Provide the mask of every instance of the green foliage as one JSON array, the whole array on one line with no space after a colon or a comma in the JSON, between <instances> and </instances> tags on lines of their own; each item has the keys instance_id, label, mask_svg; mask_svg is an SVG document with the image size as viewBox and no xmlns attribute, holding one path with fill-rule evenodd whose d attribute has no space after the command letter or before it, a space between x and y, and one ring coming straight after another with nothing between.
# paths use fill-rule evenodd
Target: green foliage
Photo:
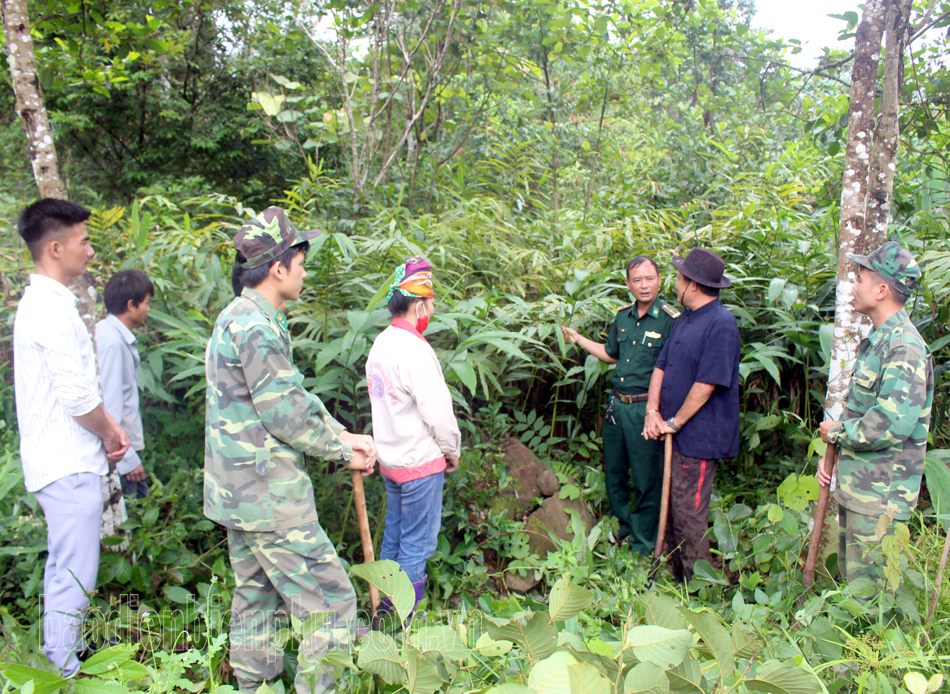
<instances>
[{"instance_id":1,"label":"green foliage","mask_svg":"<svg viewBox=\"0 0 950 694\"><path fill-rule=\"evenodd\" d=\"M280 203L300 225L325 231L313 244L303 297L289 309L295 357L310 388L350 430L370 431L363 367L370 345L389 319L381 302L398 261L424 252L436 267L437 313L428 332L454 399L466 442L461 467L447 482L442 533L429 569L428 605L453 610L408 621L413 598L404 575L389 564L356 565L361 556L347 469L309 459L320 518L353 573L395 599L397 615L350 653L327 657L335 671L350 670L354 691L609 692L867 692L925 694L945 677L950 591L942 588L927 636L919 622L933 591L950 496L944 453L930 453L922 516L885 539L887 589L837 585L834 560L822 563L814 591L802 592L801 573L816 485L813 476L830 350L842 137L847 105L844 90L783 68L781 43L749 26L748 3L491 3L403 4L388 16L385 4L198 4L34 3L31 7L44 87L73 197L95 206L88 225L98 252L91 269L100 282L121 268L144 268L157 286L150 321L140 339L142 391L152 497L130 506L128 550L105 549L87 637L102 649L73 688L80 693L227 691L225 627L232 586L221 530L202 516L204 350L214 319L230 299L231 235L256 208ZM521 519L508 520L501 493L513 487L498 443L515 435L558 471L562 498L581 499L606 516L600 435L611 367L562 341L562 323L602 342L616 307L629 302L622 267L636 253L657 258L666 299L673 300L671 258L697 244L722 253L734 286L722 296L742 330L742 448L736 463L718 470L710 536L722 569L700 561L689 587L671 586L610 542L615 520L571 521L574 538L541 557L532 552ZM35 499L21 488L10 363L12 315L30 263L12 225L31 179L8 98L0 103L0 207L6 232L0 238L0 444L0 655L6 683L29 694L59 686L36 641L45 533ZM920 256L925 275L912 312L935 351L938 385L931 430L935 449L950 447L946 353L950 349L946 217L945 39L910 56L901 132L916 156L904 157L897 173L893 232ZM296 21L333 10L337 34L314 39ZM541 580L537 595L508 596L504 578L514 572ZM364 481L371 519L385 517L383 484L374 476ZM288 651L322 619L318 615L281 632ZM341 35L350 47L385 36L380 45L337 54ZM441 67L434 64L451 23L453 36Z\"/></svg>"}]
</instances>

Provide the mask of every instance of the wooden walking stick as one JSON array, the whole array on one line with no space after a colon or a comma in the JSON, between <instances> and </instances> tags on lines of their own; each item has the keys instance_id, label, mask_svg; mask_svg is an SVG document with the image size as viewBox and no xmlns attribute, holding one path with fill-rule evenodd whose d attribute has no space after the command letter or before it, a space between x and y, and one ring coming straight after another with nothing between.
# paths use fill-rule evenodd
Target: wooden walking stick
<instances>
[{"instance_id":1,"label":"wooden walking stick","mask_svg":"<svg viewBox=\"0 0 950 694\"><path fill-rule=\"evenodd\" d=\"M813 529L803 577L803 585L807 588L813 584L816 566L824 525L831 485L820 486L818 499L813 518ZM837 461L838 449L835 444L829 444L825 456L826 469L830 471L834 470Z\"/></svg>"},{"instance_id":2,"label":"wooden walking stick","mask_svg":"<svg viewBox=\"0 0 950 694\"><path fill-rule=\"evenodd\" d=\"M352 469L352 478L354 497L364 558L364 563L371 563L375 561L372 536L370 529L366 507L365 496L361 471ZM371 623L374 629L377 630L377 617L380 601L378 589L370 583L369 589L371 604Z\"/></svg>"},{"instance_id":3,"label":"wooden walking stick","mask_svg":"<svg viewBox=\"0 0 950 694\"><path fill-rule=\"evenodd\" d=\"M668 517L671 482L673 434L665 434L664 464L659 523L657 540L654 552L654 557L649 574L651 578L658 569L663 552Z\"/></svg>"}]
</instances>

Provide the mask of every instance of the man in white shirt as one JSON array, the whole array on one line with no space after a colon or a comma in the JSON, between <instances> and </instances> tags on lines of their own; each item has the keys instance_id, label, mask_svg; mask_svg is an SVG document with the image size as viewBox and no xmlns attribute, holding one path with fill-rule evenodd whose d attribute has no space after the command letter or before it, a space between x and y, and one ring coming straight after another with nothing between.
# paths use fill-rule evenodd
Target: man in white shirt
<instances>
[{"instance_id":1,"label":"man in white shirt","mask_svg":"<svg viewBox=\"0 0 950 694\"><path fill-rule=\"evenodd\" d=\"M45 514L48 530L48 556L44 572L43 637L46 656L69 678L79 671L77 653L85 647L80 634L81 613L89 604L88 594L95 588L98 566L100 526L103 506L101 477L127 453L129 438L101 403L92 342L76 308L77 298L66 286L84 272L94 252L84 222L91 214L79 205L63 200L42 199L23 210L17 228L29 249L36 267L17 309L14 326L14 375L21 458L27 490L34 493Z\"/></svg>"},{"instance_id":2,"label":"man in white shirt","mask_svg":"<svg viewBox=\"0 0 950 694\"><path fill-rule=\"evenodd\" d=\"M129 437L130 447L116 467L120 475L123 494L132 498L145 498L149 491L146 473L139 454L144 448L143 426L139 406L137 371L140 360L133 330L145 324L154 287L147 275L138 269L122 270L112 276L105 285L103 297L109 315L96 324L95 335L103 402L107 412L114 417Z\"/></svg>"}]
</instances>

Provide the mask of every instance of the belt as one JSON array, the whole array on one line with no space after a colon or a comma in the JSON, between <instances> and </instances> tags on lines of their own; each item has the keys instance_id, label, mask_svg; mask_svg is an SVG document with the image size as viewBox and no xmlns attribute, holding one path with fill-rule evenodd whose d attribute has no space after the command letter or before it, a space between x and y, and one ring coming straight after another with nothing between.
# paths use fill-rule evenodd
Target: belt
<instances>
[{"instance_id":1,"label":"belt","mask_svg":"<svg viewBox=\"0 0 950 694\"><path fill-rule=\"evenodd\" d=\"M624 395L615 390L614 389L613 394L621 403L629 404L643 402L647 401L648 397L647 393L635 395Z\"/></svg>"}]
</instances>

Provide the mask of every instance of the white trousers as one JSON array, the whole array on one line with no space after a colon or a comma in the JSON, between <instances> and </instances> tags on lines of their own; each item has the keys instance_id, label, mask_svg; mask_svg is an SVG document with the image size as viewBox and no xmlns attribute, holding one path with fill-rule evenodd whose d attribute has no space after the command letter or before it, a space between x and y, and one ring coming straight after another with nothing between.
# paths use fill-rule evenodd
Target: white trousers
<instances>
[{"instance_id":1,"label":"white trousers","mask_svg":"<svg viewBox=\"0 0 950 694\"><path fill-rule=\"evenodd\" d=\"M48 558L45 566L43 606L43 642L46 655L66 678L78 672L80 664L76 655L85 647L81 637L82 612L90 605L88 595L96 587L100 547L100 527L103 509L101 476L91 473L76 473L53 482L34 493L45 514L48 531Z\"/></svg>"}]
</instances>

